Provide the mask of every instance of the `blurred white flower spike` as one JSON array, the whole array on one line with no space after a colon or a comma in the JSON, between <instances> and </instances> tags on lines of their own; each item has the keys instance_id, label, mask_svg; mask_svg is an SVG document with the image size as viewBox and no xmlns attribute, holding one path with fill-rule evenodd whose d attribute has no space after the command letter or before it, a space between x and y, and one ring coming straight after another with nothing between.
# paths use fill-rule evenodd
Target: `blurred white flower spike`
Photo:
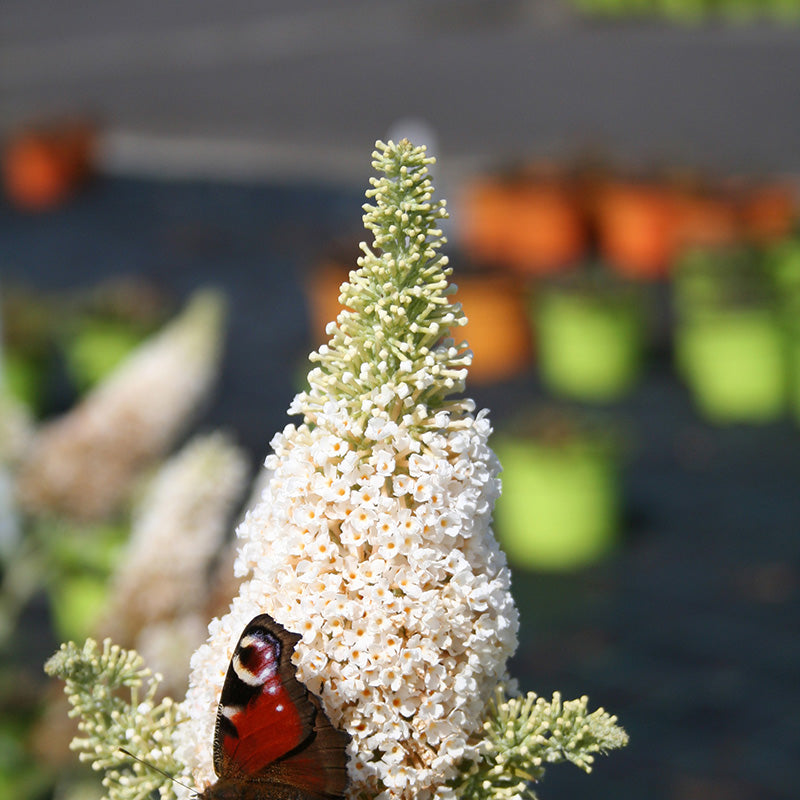
<instances>
[{"instance_id":1,"label":"blurred white flower spike","mask_svg":"<svg viewBox=\"0 0 800 800\"><path fill-rule=\"evenodd\" d=\"M223 341L226 304L224 297L214 290L200 290L193 295L183 311L165 327L142 344L72 410L38 430L20 468L18 496L25 512L42 515L56 514L83 522L103 520L115 513L127 498L133 483L174 445L210 394L218 375Z\"/></svg>"},{"instance_id":2,"label":"blurred white flower spike","mask_svg":"<svg viewBox=\"0 0 800 800\"><path fill-rule=\"evenodd\" d=\"M470 400L451 398L462 390L471 356L465 344L455 345L448 334L466 321L459 305L448 303L452 288L438 222L447 215L442 201L433 201L425 150L405 141L376 145L372 163L380 175L372 180L364 222L374 236L341 292L345 309L329 327L330 341L311 356L310 389L296 397L290 410L304 418L275 435L266 465L274 474L261 498L237 529L241 543L235 571L246 578L227 615L211 623L209 640L193 655L190 688L181 710L186 722L177 731L178 754L200 788L215 781L211 745L219 696L233 647L248 621L264 611L301 638L295 653L298 678L321 696L332 723L350 733L350 797L443 798L455 794L448 786L466 762L479 760L481 728L498 683L506 679L506 663L517 644L518 616L510 591L510 573L490 527L493 505L499 491L499 465L488 444L490 421Z\"/></svg>"},{"instance_id":3,"label":"blurred white flower spike","mask_svg":"<svg viewBox=\"0 0 800 800\"><path fill-rule=\"evenodd\" d=\"M130 541L113 578L110 596L97 630L125 647L135 646L152 668L165 676L164 688L186 687L186 666L190 654L204 639L208 616L209 574L230 530L231 520L244 492L248 471L246 455L227 435L217 432L196 435L158 469L134 509Z\"/></svg>"}]
</instances>

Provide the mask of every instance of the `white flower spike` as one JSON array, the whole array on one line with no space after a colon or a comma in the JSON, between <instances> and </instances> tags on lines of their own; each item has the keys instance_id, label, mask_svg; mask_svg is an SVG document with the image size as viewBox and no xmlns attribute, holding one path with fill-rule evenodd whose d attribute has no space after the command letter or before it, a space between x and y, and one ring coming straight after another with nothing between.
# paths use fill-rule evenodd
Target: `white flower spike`
<instances>
[{"instance_id":1,"label":"white flower spike","mask_svg":"<svg viewBox=\"0 0 800 800\"><path fill-rule=\"evenodd\" d=\"M463 389L471 354L446 336L466 321L458 304L450 304L447 259L439 251L445 240L436 224L446 215L443 201L433 201L425 149L403 142L376 145L372 164L382 175L372 180L364 222L375 238L342 288L344 310L329 328L331 340L311 356L310 390L295 397L290 410L304 418L275 436L266 466L275 472L261 499L241 523L237 574L247 577L226 616L211 623L209 640L193 656L190 688L181 710L187 721L178 728L178 755L191 770L197 787L214 781L211 746L217 704L231 651L243 627L258 613L267 612L288 629L303 635L296 649L298 677L322 697L331 721L351 733L351 797L410 798L452 797L446 782L455 778L464 759L477 760L484 716L517 642L518 616L510 591L510 574L491 529L491 513L499 488L499 465L487 442L491 429L485 412L475 414L472 401L450 397Z\"/></svg>"}]
</instances>

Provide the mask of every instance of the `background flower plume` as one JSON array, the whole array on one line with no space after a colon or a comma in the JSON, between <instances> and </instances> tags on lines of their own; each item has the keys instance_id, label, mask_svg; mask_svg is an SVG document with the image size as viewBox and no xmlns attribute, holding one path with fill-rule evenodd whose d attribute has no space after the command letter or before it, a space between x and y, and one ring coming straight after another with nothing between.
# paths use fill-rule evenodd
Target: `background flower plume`
<instances>
[{"instance_id":1,"label":"background flower plume","mask_svg":"<svg viewBox=\"0 0 800 800\"><path fill-rule=\"evenodd\" d=\"M113 513L124 499L133 480L170 448L186 427L195 410L206 400L216 378L225 308L224 299L217 293L210 290L196 293L180 316L143 344L70 412L43 427L36 435L20 471L18 492L22 507L36 514L59 514L83 521L101 520Z\"/></svg>"}]
</instances>

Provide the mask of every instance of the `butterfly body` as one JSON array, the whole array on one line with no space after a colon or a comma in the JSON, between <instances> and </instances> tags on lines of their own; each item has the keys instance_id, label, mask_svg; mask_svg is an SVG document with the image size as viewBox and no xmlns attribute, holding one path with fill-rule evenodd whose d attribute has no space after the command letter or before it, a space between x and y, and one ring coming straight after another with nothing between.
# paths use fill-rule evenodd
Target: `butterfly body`
<instances>
[{"instance_id":1,"label":"butterfly body","mask_svg":"<svg viewBox=\"0 0 800 800\"><path fill-rule=\"evenodd\" d=\"M243 631L230 662L219 704L214 737L214 768L220 780L197 795L199 800L342 800L347 786L347 734L334 728L325 714L320 699L297 680L291 654L300 637L287 631L267 614L254 617Z\"/></svg>"}]
</instances>

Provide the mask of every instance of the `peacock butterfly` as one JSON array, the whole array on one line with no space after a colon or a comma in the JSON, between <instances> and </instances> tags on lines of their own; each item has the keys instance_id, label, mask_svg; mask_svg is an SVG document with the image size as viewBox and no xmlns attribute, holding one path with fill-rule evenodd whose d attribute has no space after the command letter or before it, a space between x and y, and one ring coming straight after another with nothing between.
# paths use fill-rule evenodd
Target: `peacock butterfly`
<instances>
[{"instance_id":1,"label":"peacock butterfly","mask_svg":"<svg viewBox=\"0 0 800 800\"><path fill-rule=\"evenodd\" d=\"M300 636L286 630L266 613L252 619L241 634L226 674L217 714L214 741L214 767L219 780L197 795L197 800L341 800L347 786L347 734L334 728L323 710L320 699L297 680L291 657Z\"/></svg>"}]
</instances>

